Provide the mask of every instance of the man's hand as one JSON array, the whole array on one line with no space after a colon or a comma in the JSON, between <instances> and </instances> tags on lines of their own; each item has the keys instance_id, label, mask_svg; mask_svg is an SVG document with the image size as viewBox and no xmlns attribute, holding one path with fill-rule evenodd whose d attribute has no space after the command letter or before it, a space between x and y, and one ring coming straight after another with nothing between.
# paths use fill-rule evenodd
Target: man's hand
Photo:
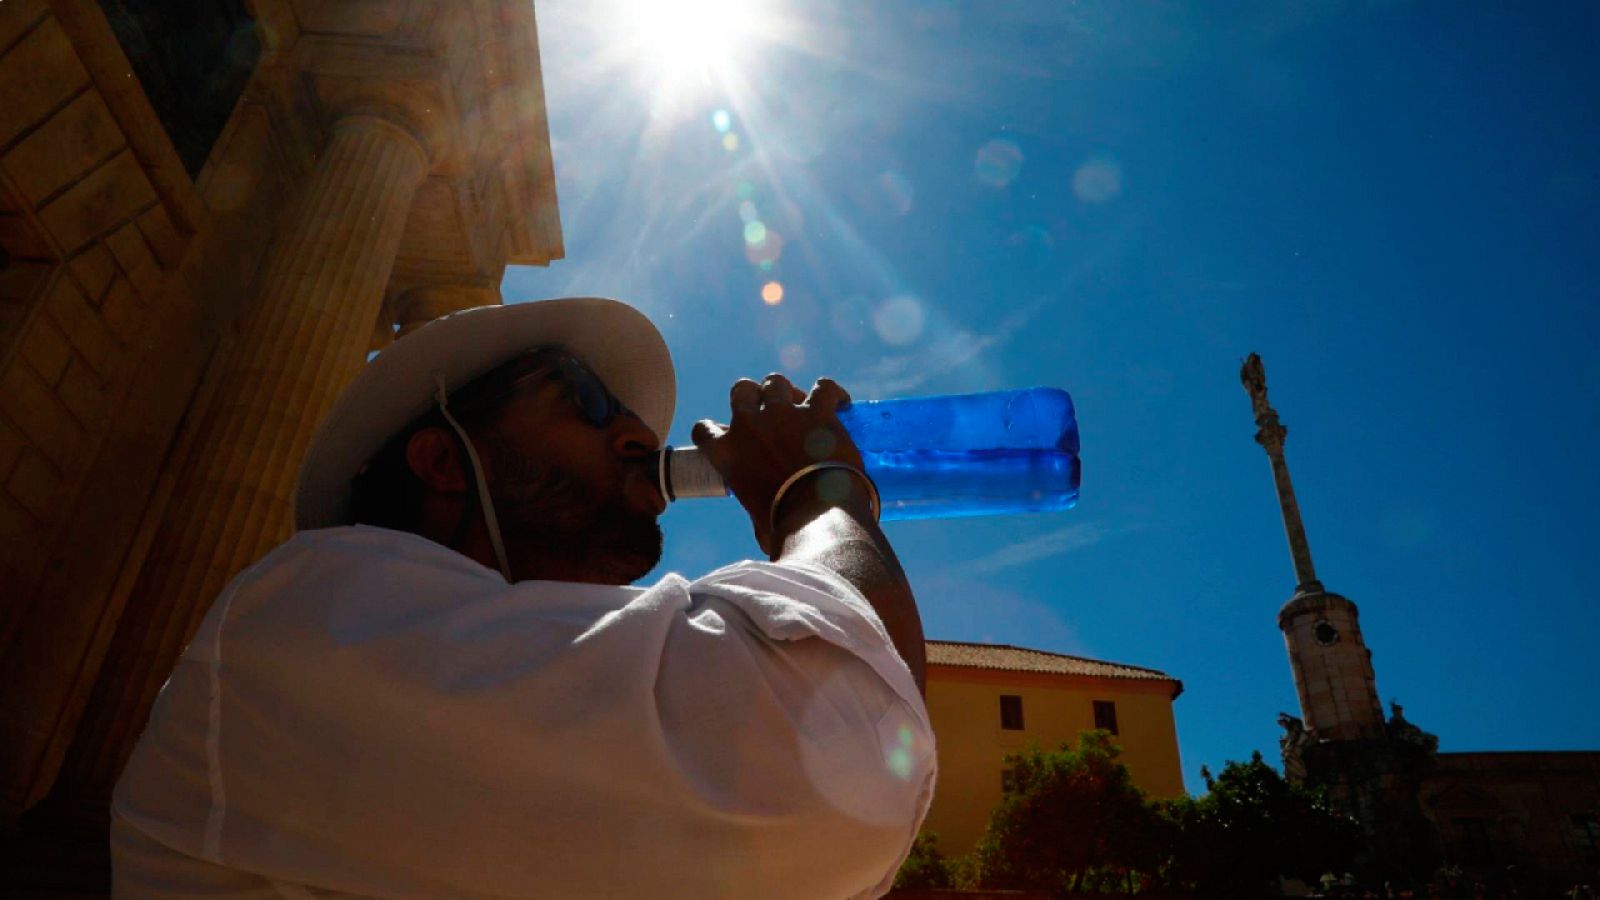
<instances>
[{"instance_id":1,"label":"man's hand","mask_svg":"<svg viewBox=\"0 0 1600 900\"><path fill-rule=\"evenodd\" d=\"M839 461L862 469L861 455L835 413L850 396L832 380L820 379L808 395L798 390L782 374L772 374L760 384L743 378L730 391L731 420L728 427L703 419L692 428L691 439L706 454L750 516L759 546L777 562L807 562L829 569L853 585L874 608L920 689L924 689L925 645L915 599L896 556L872 514L868 490L861 480L835 469L809 475L794 483L774 510L773 497L786 480L805 467L822 461Z\"/></svg>"},{"instance_id":2,"label":"man's hand","mask_svg":"<svg viewBox=\"0 0 1600 900\"><path fill-rule=\"evenodd\" d=\"M739 379L730 390L731 423L727 427L708 419L696 423L691 433L692 441L702 450L750 515L758 544L770 555L778 550L769 532L774 514L772 507L775 493L787 478L806 466L823 461L840 461L862 469L862 457L835 414L838 407L851 401L848 393L833 380L819 378L809 395L794 387L784 375L774 373L759 384L749 379Z\"/></svg>"}]
</instances>

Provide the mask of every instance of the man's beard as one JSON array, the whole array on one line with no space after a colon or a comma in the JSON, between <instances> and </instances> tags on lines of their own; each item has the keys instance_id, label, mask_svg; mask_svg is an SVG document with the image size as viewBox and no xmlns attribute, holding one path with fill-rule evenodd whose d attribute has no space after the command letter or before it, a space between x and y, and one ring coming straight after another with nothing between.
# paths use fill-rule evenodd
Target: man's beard
<instances>
[{"instance_id":1,"label":"man's beard","mask_svg":"<svg viewBox=\"0 0 1600 900\"><path fill-rule=\"evenodd\" d=\"M495 435L484 441L494 475L489 486L502 536L517 570L519 558L536 571L577 571L584 581L625 585L647 574L662 557L663 535L655 517L637 510L627 502L622 481L610 486L608 492L598 497L592 488L568 472L536 464L510 446L502 437Z\"/></svg>"}]
</instances>

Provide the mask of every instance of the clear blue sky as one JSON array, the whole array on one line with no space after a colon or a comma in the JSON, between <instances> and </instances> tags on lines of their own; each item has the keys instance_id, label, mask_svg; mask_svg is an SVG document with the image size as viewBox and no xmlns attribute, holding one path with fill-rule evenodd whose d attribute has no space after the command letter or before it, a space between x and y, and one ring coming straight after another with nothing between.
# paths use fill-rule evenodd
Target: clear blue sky
<instances>
[{"instance_id":1,"label":"clear blue sky","mask_svg":"<svg viewBox=\"0 0 1600 900\"><path fill-rule=\"evenodd\" d=\"M890 524L888 529L917 591L929 637L1010 643L1161 668L1186 683L1176 707L1186 777L1259 748L1276 762L1276 713L1298 709L1275 613L1295 586L1267 467L1236 372L1244 354L1263 354L1321 580L1359 604L1382 699L1395 698L1448 749L1600 749L1594 577L1581 576L1600 533L1600 62L1600 6L1588 4L893 2L719 2L687 19L652 22L651 1L540 0L537 6L567 260L507 273L507 301L573 294L616 295L645 309L662 328L679 364L680 401L671 441L682 445L695 418L726 415L726 388L739 376L836 377L860 399L1048 384L1070 390L1078 406L1084 477L1078 509L1048 516ZM668 511L666 568L695 574L756 552L736 504L698 501ZM776 306L761 297L769 280L784 288Z\"/></svg>"}]
</instances>

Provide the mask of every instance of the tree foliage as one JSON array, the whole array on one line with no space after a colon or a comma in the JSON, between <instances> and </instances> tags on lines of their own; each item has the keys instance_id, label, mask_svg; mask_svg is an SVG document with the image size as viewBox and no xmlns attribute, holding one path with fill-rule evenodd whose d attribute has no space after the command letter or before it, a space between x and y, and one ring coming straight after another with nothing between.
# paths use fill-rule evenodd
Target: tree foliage
<instances>
[{"instance_id":1,"label":"tree foliage","mask_svg":"<svg viewBox=\"0 0 1600 900\"><path fill-rule=\"evenodd\" d=\"M984 886L1063 892L1101 886L1116 887L1136 884L1137 873L1150 873L1158 866L1167 826L1116 758L1119 751L1105 731L1083 732L1076 747L1065 744L1052 753L1034 749L1006 758L1012 772L1011 784L975 851L979 876Z\"/></svg>"},{"instance_id":2,"label":"tree foliage","mask_svg":"<svg viewBox=\"0 0 1600 900\"><path fill-rule=\"evenodd\" d=\"M1248 763L1228 762L1216 778L1206 776L1208 791L1204 796L1181 798L1162 804L1163 815L1171 824L1176 841L1170 849L1166 882L1204 896L1257 897L1277 895L1280 878L1288 877L1314 884L1326 872L1342 872L1350 866L1359 845L1359 829L1353 821L1334 810L1323 792L1288 782L1256 752Z\"/></svg>"},{"instance_id":3,"label":"tree foliage","mask_svg":"<svg viewBox=\"0 0 1600 900\"><path fill-rule=\"evenodd\" d=\"M1297 878L1312 884L1325 872L1342 872L1351 865L1360 833L1354 823L1334 810L1323 793L1290 783L1256 754L1246 763L1229 762L1216 778L1203 772L1208 790L1203 796L1152 802L1134 785L1108 732L1082 733L1076 746L1065 744L1051 752L1035 748L1006 758L1012 774L1004 797L970 858L944 860L930 834L919 838L896 886L950 886L953 872L972 873L954 880L965 883L972 879L985 888L1025 889L1059 894L1075 891L1128 893L1157 887L1205 896L1247 898L1277 895L1281 877Z\"/></svg>"},{"instance_id":4,"label":"tree foliage","mask_svg":"<svg viewBox=\"0 0 1600 900\"><path fill-rule=\"evenodd\" d=\"M916 837L908 857L897 873L893 884L893 888L947 888L952 886L952 877L946 861L937 845L937 833L925 832Z\"/></svg>"}]
</instances>

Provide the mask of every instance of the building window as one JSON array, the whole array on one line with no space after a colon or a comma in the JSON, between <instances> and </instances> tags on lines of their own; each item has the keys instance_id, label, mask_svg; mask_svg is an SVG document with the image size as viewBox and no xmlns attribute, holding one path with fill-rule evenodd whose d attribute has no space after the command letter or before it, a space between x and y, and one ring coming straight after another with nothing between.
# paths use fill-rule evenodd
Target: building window
<instances>
[{"instance_id":1,"label":"building window","mask_svg":"<svg viewBox=\"0 0 1600 900\"><path fill-rule=\"evenodd\" d=\"M1105 730L1115 735L1119 733L1115 703L1111 701L1098 701L1093 701L1094 722L1095 728Z\"/></svg>"},{"instance_id":2,"label":"building window","mask_svg":"<svg viewBox=\"0 0 1600 900\"><path fill-rule=\"evenodd\" d=\"M1324 646L1331 646L1338 642L1340 636L1338 630L1330 623L1325 620L1320 620L1315 623L1313 630L1315 641Z\"/></svg>"},{"instance_id":3,"label":"building window","mask_svg":"<svg viewBox=\"0 0 1600 900\"><path fill-rule=\"evenodd\" d=\"M150 2L146 0L100 0L98 5L143 88L144 93L191 178L198 174L228 121L262 52L251 10L259 4L237 0L206 0L202 2Z\"/></svg>"},{"instance_id":4,"label":"building window","mask_svg":"<svg viewBox=\"0 0 1600 900\"><path fill-rule=\"evenodd\" d=\"M1576 845L1579 849L1591 850L1600 849L1600 816L1590 813L1576 814L1571 817Z\"/></svg>"},{"instance_id":5,"label":"building window","mask_svg":"<svg viewBox=\"0 0 1600 900\"><path fill-rule=\"evenodd\" d=\"M1000 704L1001 727L1005 730L1024 730L1024 721L1022 703L1022 698L1018 695L1000 695Z\"/></svg>"}]
</instances>

